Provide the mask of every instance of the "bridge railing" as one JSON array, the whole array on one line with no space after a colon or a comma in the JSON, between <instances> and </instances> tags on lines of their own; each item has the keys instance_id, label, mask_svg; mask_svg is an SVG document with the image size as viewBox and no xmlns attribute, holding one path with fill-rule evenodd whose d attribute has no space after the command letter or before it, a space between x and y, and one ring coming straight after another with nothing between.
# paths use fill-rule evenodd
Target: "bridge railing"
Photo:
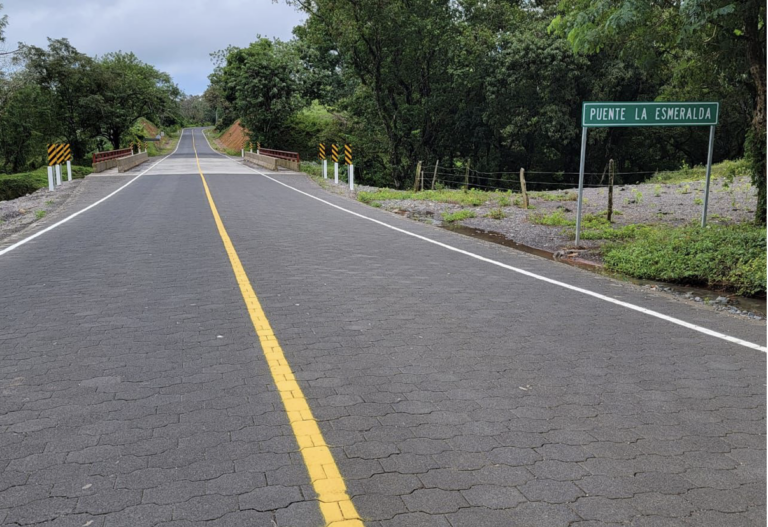
<instances>
[{"instance_id":1,"label":"bridge railing","mask_svg":"<svg viewBox=\"0 0 768 527\"><path fill-rule=\"evenodd\" d=\"M133 150L131 147L127 149L122 149L110 151L100 152L94 153L92 157L92 164L94 165L98 162L100 162L119 158L129 156L133 154Z\"/></svg>"},{"instance_id":2,"label":"bridge railing","mask_svg":"<svg viewBox=\"0 0 768 527\"><path fill-rule=\"evenodd\" d=\"M295 152L284 151L271 149L259 148L259 154L280 159L291 161L298 163L300 162L300 157L299 153Z\"/></svg>"}]
</instances>

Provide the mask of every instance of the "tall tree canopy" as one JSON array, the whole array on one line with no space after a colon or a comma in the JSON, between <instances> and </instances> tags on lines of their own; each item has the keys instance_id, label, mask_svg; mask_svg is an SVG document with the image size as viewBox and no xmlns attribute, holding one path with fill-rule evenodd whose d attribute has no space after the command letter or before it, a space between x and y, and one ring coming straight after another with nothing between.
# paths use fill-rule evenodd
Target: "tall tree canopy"
<instances>
[{"instance_id":1,"label":"tall tree canopy","mask_svg":"<svg viewBox=\"0 0 768 527\"><path fill-rule=\"evenodd\" d=\"M562 0L559 7L560 13L551 24L552 29L566 36L576 51L593 54L610 47L620 56L650 69L657 68L671 76L670 86L683 87L683 91L694 98L707 98L723 92L717 88L718 81L737 86L747 84L752 93L751 120L746 149L752 161L754 183L758 190L757 222L766 222L766 68L766 8L764 0L700 0L651 2L639 0ZM669 89L661 92L661 96L676 91Z\"/></svg>"},{"instance_id":2,"label":"tall tree canopy","mask_svg":"<svg viewBox=\"0 0 768 527\"><path fill-rule=\"evenodd\" d=\"M480 171L509 174L523 168L551 173L537 179L553 182L578 169L581 102L587 100L721 100L721 119L715 143L715 160L751 155L762 204L765 196L765 156L760 139L765 133L764 9L757 1L697 0L685 1L593 0L289 0L309 15L288 43L260 40L245 49L229 49L216 54L218 65L205 98L223 114L222 127L241 117L255 138L268 138L272 146L296 149L313 157L318 140L353 144L360 181L402 187L410 181L419 160L464 172L468 164ZM615 159L621 172L673 169L706 161L708 137L705 128L630 129L614 128L591 132L587 171L602 172L609 159ZM486 176L470 176L470 184L482 185ZM643 175L624 175L624 182L638 181ZM503 174L491 179L500 184Z\"/></svg>"}]
</instances>

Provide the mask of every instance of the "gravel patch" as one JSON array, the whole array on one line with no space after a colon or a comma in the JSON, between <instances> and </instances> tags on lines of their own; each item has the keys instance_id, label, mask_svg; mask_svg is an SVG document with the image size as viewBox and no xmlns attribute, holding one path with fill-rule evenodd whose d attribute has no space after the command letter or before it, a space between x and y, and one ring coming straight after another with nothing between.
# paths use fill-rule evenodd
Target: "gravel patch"
<instances>
[{"instance_id":1,"label":"gravel patch","mask_svg":"<svg viewBox=\"0 0 768 527\"><path fill-rule=\"evenodd\" d=\"M473 207L416 200L393 200L382 202L382 208L439 223L444 214L466 209L474 211L477 217L456 222L467 227L498 233L519 244L552 252L573 248L573 227L539 225L530 221L533 215L547 215L560 210L566 219L575 221L577 202L571 199L552 201L532 196L530 200L531 209L525 210L513 205L502 208L505 219L494 219L486 216L498 207L489 204ZM619 186L614 189L614 207L613 224L617 227L632 224L659 224L677 226L700 222L704 182L675 184L647 184ZM756 204L756 193L748 178L737 178L727 188L723 179L714 180L711 187L708 218L709 223L737 223L751 220ZM607 188L585 188L583 214L597 214L607 209ZM579 257L600 263L601 259L598 249L606 241L594 240L583 240ZM537 196L575 196L576 190L550 191L533 194Z\"/></svg>"},{"instance_id":2,"label":"gravel patch","mask_svg":"<svg viewBox=\"0 0 768 527\"><path fill-rule=\"evenodd\" d=\"M13 200L0 201L0 240L5 238L24 229L33 223L48 216L59 208L71 197L76 194L77 190L84 180L80 179L74 179L70 182L64 181L53 193L46 188L40 189L31 194L26 195Z\"/></svg>"}]
</instances>

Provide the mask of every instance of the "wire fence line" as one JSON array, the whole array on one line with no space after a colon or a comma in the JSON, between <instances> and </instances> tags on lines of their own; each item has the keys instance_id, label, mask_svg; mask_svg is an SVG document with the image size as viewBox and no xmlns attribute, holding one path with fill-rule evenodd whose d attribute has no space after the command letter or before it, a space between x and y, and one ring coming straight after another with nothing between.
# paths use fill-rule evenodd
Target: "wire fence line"
<instances>
[{"instance_id":1,"label":"wire fence line","mask_svg":"<svg viewBox=\"0 0 768 527\"><path fill-rule=\"evenodd\" d=\"M522 186L520 172L524 173L524 180L527 190L531 192L553 190L559 191L574 190L578 188L578 172L562 171L544 171L532 170L488 172L473 169L469 167L448 167L437 165L422 164L422 169L418 176L418 180L407 186L424 190L443 188L474 188L488 190L522 192ZM607 188L611 185L602 181L608 177L607 167L605 172L585 172L585 178L584 187L595 188ZM674 171L641 171L613 172L616 179L613 186L620 186L631 183L624 183L621 176L651 176ZM600 182L594 182L599 176ZM533 174L534 178L526 177ZM566 182L562 179L572 179Z\"/></svg>"}]
</instances>

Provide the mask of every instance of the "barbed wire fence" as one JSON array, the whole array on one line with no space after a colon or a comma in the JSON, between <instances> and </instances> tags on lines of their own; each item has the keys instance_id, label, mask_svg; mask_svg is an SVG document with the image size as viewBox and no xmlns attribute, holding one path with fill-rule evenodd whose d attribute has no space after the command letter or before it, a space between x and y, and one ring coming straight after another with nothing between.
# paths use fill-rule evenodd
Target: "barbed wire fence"
<instances>
[{"instance_id":1,"label":"barbed wire fence","mask_svg":"<svg viewBox=\"0 0 768 527\"><path fill-rule=\"evenodd\" d=\"M489 172L472 169L471 166L463 167L441 167L438 163L431 166L422 164L411 187L413 190L472 189L491 191L510 191L516 193L522 192L524 187L529 191L577 190L579 172L559 171L530 171L526 170ZM611 185L605 181L608 175L608 164L603 172L585 172L584 188L607 188ZM614 172L613 176L617 178L616 185L623 185L623 176L651 176L665 173L661 171L629 171L625 172Z\"/></svg>"}]
</instances>

